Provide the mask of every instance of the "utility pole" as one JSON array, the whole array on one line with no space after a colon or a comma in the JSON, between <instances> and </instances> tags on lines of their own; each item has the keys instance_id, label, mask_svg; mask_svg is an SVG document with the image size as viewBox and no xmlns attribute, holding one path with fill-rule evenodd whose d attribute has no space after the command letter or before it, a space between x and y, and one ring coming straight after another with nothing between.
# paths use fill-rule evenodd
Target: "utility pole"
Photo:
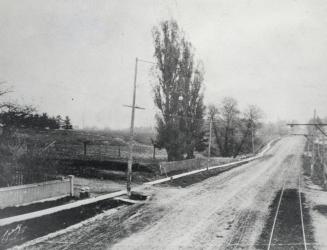
<instances>
[{"instance_id":1,"label":"utility pole","mask_svg":"<svg viewBox=\"0 0 327 250\"><path fill-rule=\"evenodd\" d=\"M325 190L327 187L326 172L326 167L325 152L326 148L325 141L325 137L323 137L322 142L323 143L322 148L322 162L323 172L324 188Z\"/></svg>"},{"instance_id":2,"label":"utility pole","mask_svg":"<svg viewBox=\"0 0 327 250\"><path fill-rule=\"evenodd\" d=\"M131 196L131 192L132 172L133 156L134 136L134 130L135 110L138 109L145 109L136 105L136 84L137 80L138 62L142 62L146 63L155 64L155 63L148 61L140 59L139 60L136 56L135 63L134 81L133 86L133 95L132 106L126 105L124 105L124 106L132 108L131 119L130 129L129 148L128 166L127 173L127 182L126 186L127 190L127 193L129 197Z\"/></svg>"},{"instance_id":3,"label":"utility pole","mask_svg":"<svg viewBox=\"0 0 327 250\"><path fill-rule=\"evenodd\" d=\"M312 140L313 138L312 143L312 150L311 155L312 153L311 162L311 176L312 176L314 172L315 158L315 148L316 132L316 126L313 126L312 134L313 132ZM313 123L316 124L316 109L314 110Z\"/></svg>"},{"instance_id":4,"label":"utility pole","mask_svg":"<svg viewBox=\"0 0 327 250\"><path fill-rule=\"evenodd\" d=\"M135 115L136 91L137 71L138 62L138 58L136 56L135 65L134 81L133 88L133 93L132 108L130 129L129 148L128 168L127 173L127 194L130 198L131 194L131 189L132 173L133 155L134 135L134 125Z\"/></svg>"},{"instance_id":5,"label":"utility pole","mask_svg":"<svg viewBox=\"0 0 327 250\"><path fill-rule=\"evenodd\" d=\"M254 155L254 130L253 123L252 121L251 130L251 136L252 148L252 152Z\"/></svg>"},{"instance_id":6,"label":"utility pole","mask_svg":"<svg viewBox=\"0 0 327 250\"><path fill-rule=\"evenodd\" d=\"M208 165L207 169L209 169L210 164L211 150L212 133L212 117L210 117L209 126L209 136L208 151Z\"/></svg>"},{"instance_id":7,"label":"utility pole","mask_svg":"<svg viewBox=\"0 0 327 250\"><path fill-rule=\"evenodd\" d=\"M307 140L306 146L305 153L308 154L310 146L310 140ZM310 138L310 136L309 134L307 138Z\"/></svg>"}]
</instances>

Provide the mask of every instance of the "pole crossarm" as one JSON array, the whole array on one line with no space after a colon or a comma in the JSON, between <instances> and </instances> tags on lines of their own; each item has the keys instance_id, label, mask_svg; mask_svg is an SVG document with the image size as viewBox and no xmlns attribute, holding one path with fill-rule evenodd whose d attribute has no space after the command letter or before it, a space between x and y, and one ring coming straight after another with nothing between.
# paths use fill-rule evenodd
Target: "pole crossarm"
<instances>
[{"instance_id":1,"label":"pole crossarm","mask_svg":"<svg viewBox=\"0 0 327 250\"><path fill-rule=\"evenodd\" d=\"M145 110L145 108L138 106L134 106L134 107L131 105L122 105L125 107L133 108L138 109Z\"/></svg>"},{"instance_id":2,"label":"pole crossarm","mask_svg":"<svg viewBox=\"0 0 327 250\"><path fill-rule=\"evenodd\" d=\"M322 129L319 127L323 126L327 126L327 124L325 123L288 123L287 125L292 127L295 126L299 126L303 125L308 126L313 126L317 128L323 135L327 137L327 136L326 132Z\"/></svg>"},{"instance_id":3,"label":"pole crossarm","mask_svg":"<svg viewBox=\"0 0 327 250\"><path fill-rule=\"evenodd\" d=\"M311 126L327 126L327 124L325 123L289 123L286 125L291 126L298 126L302 125Z\"/></svg>"}]
</instances>

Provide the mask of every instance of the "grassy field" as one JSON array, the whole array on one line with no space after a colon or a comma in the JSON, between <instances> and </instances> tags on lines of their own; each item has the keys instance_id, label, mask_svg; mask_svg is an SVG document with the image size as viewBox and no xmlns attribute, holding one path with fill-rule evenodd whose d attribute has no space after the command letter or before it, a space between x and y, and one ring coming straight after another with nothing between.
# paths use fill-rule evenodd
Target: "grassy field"
<instances>
[{"instance_id":1,"label":"grassy field","mask_svg":"<svg viewBox=\"0 0 327 250\"><path fill-rule=\"evenodd\" d=\"M20 129L5 134L1 137L0 150L0 186L11 186L46 181L62 175L66 175L73 174L80 177L116 180L126 179L125 173L127 165L128 153L128 147L126 138L126 133L121 132L103 131L63 130L44 130ZM150 179L157 174L158 162L166 160L166 153L162 150L156 150L156 158L153 160L153 148L151 144L142 143L141 141L147 142L147 137L150 136L143 133L141 138L138 134L139 141L135 141L133 152L133 169L141 173L134 178L141 182ZM84 147L86 141L86 155Z\"/></svg>"},{"instance_id":2,"label":"grassy field","mask_svg":"<svg viewBox=\"0 0 327 250\"><path fill-rule=\"evenodd\" d=\"M48 150L54 156L60 159L62 158L66 159L68 158L77 159L85 156L96 159L128 159L128 142L126 134L121 132L105 131L94 131L72 130L60 130L44 131L27 130L19 132L21 137L25 138L29 146L38 147L42 150ZM143 134L142 137L137 135L136 139L139 138L139 141L135 140L133 151L134 159L137 161L147 161L153 159L153 146L150 144L141 143L144 142L148 142L151 140L147 140L147 135ZM165 150L156 149L155 160L166 160L167 156ZM84 143L86 143L86 151L85 153Z\"/></svg>"}]
</instances>

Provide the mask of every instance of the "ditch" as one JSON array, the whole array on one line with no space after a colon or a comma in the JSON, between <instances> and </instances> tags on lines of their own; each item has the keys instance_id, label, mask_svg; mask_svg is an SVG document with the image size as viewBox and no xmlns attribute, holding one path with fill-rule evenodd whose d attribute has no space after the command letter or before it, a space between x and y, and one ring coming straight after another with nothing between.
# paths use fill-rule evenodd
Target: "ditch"
<instances>
[{"instance_id":1,"label":"ditch","mask_svg":"<svg viewBox=\"0 0 327 250\"><path fill-rule=\"evenodd\" d=\"M123 201L112 199L108 199L66 210L64 210L51 214L7 225L0 227L0 249L6 249L23 243L59 230L63 229L100 214L107 210L119 207L123 205L131 205ZM146 196L134 193L131 198L137 200L145 200Z\"/></svg>"}]
</instances>

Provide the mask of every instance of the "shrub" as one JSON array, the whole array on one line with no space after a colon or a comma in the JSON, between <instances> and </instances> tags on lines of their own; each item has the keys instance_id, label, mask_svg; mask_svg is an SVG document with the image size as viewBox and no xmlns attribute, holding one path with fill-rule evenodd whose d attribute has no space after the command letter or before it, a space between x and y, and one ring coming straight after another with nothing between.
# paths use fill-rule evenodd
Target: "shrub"
<instances>
[{"instance_id":1,"label":"shrub","mask_svg":"<svg viewBox=\"0 0 327 250\"><path fill-rule=\"evenodd\" d=\"M29 145L26 143L26 139L16 132L11 133L7 133L1 136L0 141L0 186L9 186L26 184L45 181L51 179L53 179L56 174L57 166L57 162L48 160L48 152L37 146L33 145Z\"/></svg>"}]
</instances>

